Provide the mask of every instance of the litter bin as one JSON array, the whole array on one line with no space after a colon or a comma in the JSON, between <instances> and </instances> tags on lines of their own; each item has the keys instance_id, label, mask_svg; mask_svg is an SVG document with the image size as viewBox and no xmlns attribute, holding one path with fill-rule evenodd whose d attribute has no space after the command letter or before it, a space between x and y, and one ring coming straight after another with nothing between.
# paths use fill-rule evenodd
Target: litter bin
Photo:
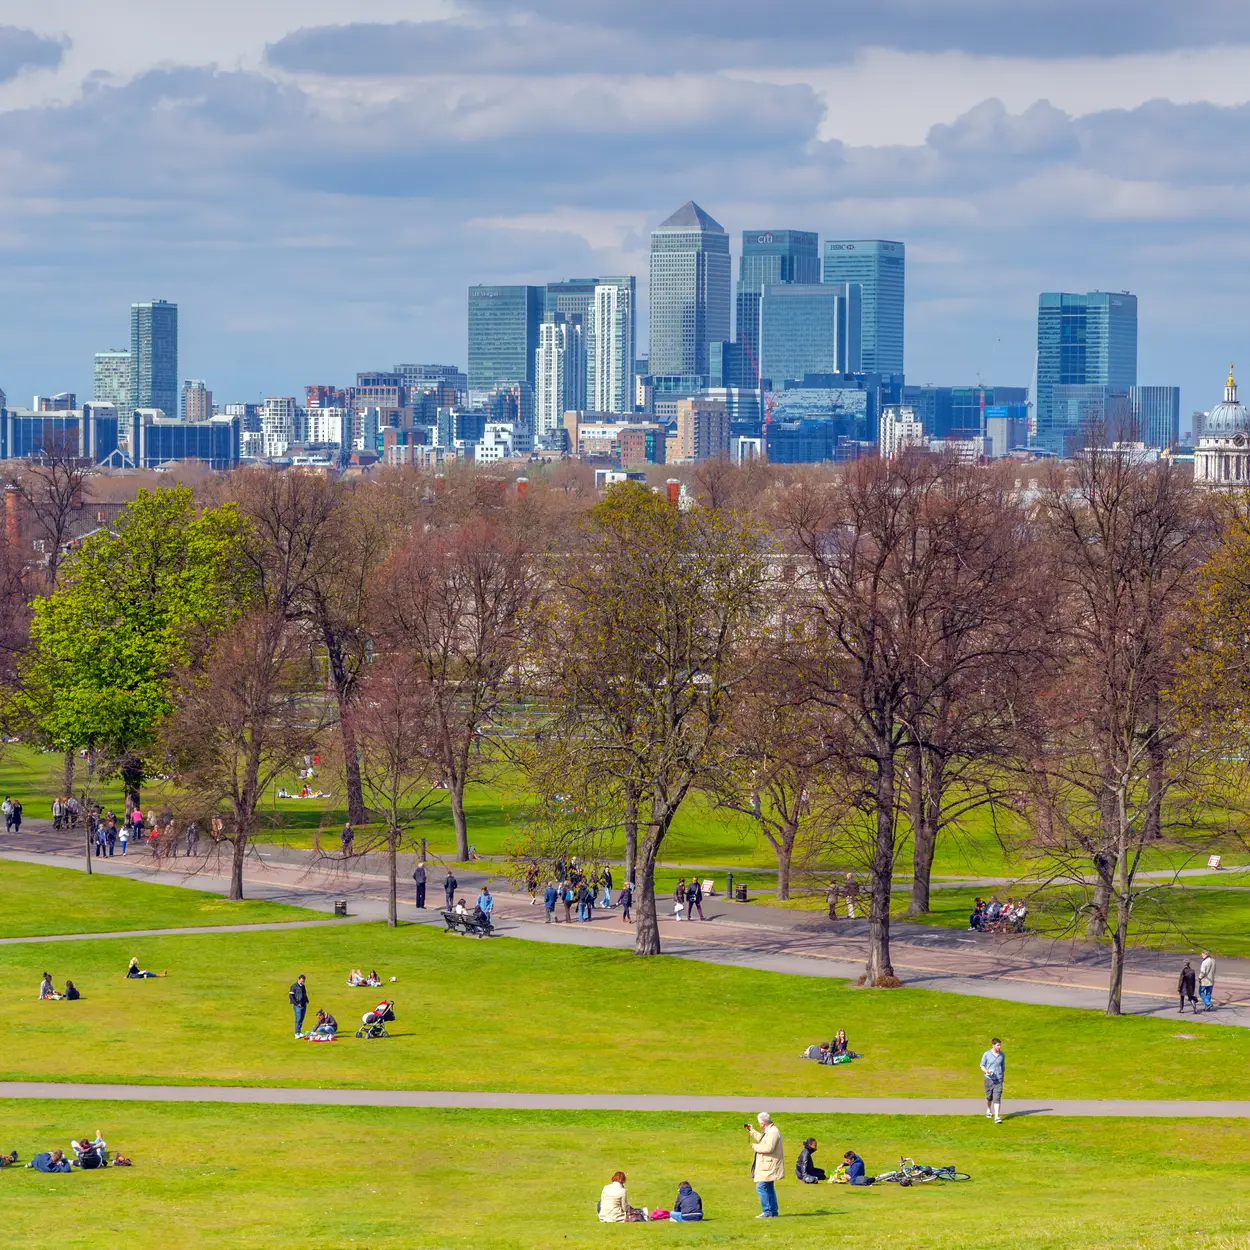
<instances>
[{"instance_id":1,"label":"litter bin","mask_svg":"<svg viewBox=\"0 0 1250 1250\"><path fill-rule=\"evenodd\" d=\"M736 901L745 902L747 901L747 888L746 884L740 884L737 888L734 896Z\"/></svg>"},{"instance_id":2,"label":"litter bin","mask_svg":"<svg viewBox=\"0 0 1250 1250\"><path fill-rule=\"evenodd\" d=\"M337 917L347 917L347 900L336 900L334 903L334 915Z\"/></svg>"}]
</instances>

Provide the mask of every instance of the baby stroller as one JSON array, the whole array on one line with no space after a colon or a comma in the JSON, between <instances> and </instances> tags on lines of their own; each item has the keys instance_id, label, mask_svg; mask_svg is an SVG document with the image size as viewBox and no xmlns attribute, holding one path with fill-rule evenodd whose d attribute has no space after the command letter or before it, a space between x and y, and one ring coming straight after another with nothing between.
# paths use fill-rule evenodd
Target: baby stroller
<instances>
[{"instance_id":1,"label":"baby stroller","mask_svg":"<svg viewBox=\"0 0 1250 1250\"><path fill-rule=\"evenodd\" d=\"M385 1024L395 1019L393 1001L383 1000L373 1009L362 1016L362 1024L355 1037L368 1039L383 1037L390 1037Z\"/></svg>"}]
</instances>

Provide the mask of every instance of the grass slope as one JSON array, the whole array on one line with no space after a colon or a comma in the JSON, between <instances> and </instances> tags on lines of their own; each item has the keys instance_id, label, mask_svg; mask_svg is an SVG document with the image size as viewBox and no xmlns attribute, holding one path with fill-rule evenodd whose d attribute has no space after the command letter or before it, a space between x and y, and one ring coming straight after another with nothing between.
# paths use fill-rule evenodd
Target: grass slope
<instances>
[{"instance_id":1,"label":"grass slope","mask_svg":"<svg viewBox=\"0 0 1250 1250\"><path fill-rule=\"evenodd\" d=\"M327 918L314 910L261 901L231 902L219 895L173 886L157 885L104 874L88 875L82 871L0 859L0 937L7 937L274 922Z\"/></svg>"},{"instance_id":2,"label":"grass slope","mask_svg":"<svg viewBox=\"0 0 1250 1250\"><path fill-rule=\"evenodd\" d=\"M848 1146L857 1149L873 1172L892 1166L902 1153L930 1163L953 1163L973 1175L967 1184L857 1189L800 1185L789 1175L778 1186L781 1220L758 1223L740 1116L578 1114L141 1104L0 1102L5 1147L30 1154L101 1126L108 1140L136 1158L135 1169L59 1176L9 1169L0 1182L0 1218L7 1247L239 1248L271 1250L308 1245L509 1250L539 1246L748 1246L776 1250L832 1244L862 1250L977 1246L979 1250L1113 1250L1244 1246L1250 1230L1250 1126L1243 1122L1079 1121L1021 1118L995 1128L981 1119L779 1116L790 1168L802 1137L816 1135L826 1166ZM708 1219L701 1225L600 1226L593 1209L602 1185L617 1168L626 1171L633 1202L670 1206L679 1180L689 1179L702 1194Z\"/></svg>"},{"instance_id":3,"label":"grass slope","mask_svg":"<svg viewBox=\"0 0 1250 1250\"><path fill-rule=\"evenodd\" d=\"M1003 1037L1009 1054L1008 1096L1250 1098L1250 1035L1241 1029L1127 1017L1113 1020L1094 1013L911 990L861 991L841 982L703 965L670 958L640 960L625 952L501 939L477 942L421 926L354 925L349 927L9 946L0 975L0 1017L7 1022L0 1077L22 1079L522 1090L731 1094L979 1096L977 1061L991 1034ZM328 1007L350 1035L376 993L345 986L348 969L377 967L398 1004L393 1038L375 1045L350 1037L321 1046L294 1041L286 988L299 972L307 973L313 1008ZM844 1026L864 1061L833 1069L798 1060L799 1050ZM86 997L79 1003L35 1001L39 973L75 979ZM122 975L131 954L147 968L171 970L168 979L127 982Z\"/></svg>"}]
</instances>

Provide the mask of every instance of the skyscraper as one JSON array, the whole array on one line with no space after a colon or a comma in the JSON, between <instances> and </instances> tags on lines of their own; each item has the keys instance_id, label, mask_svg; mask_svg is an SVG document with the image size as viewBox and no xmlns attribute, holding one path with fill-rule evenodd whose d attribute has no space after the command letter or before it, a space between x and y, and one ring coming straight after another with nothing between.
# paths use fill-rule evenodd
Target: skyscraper
<instances>
[{"instance_id":1,"label":"skyscraper","mask_svg":"<svg viewBox=\"0 0 1250 1250\"><path fill-rule=\"evenodd\" d=\"M596 286L586 336L587 371L586 376L587 404L593 411L619 413L633 412L634 403L635 279L630 278L604 279Z\"/></svg>"},{"instance_id":2,"label":"skyscraper","mask_svg":"<svg viewBox=\"0 0 1250 1250\"><path fill-rule=\"evenodd\" d=\"M213 415L213 405L212 394L203 380L187 380L183 382L181 419L191 422L200 422L210 420Z\"/></svg>"},{"instance_id":3,"label":"skyscraper","mask_svg":"<svg viewBox=\"0 0 1250 1250\"><path fill-rule=\"evenodd\" d=\"M169 417L177 417L179 410L178 358L178 305L162 300L133 304L131 312L130 392L129 401L132 409L160 409Z\"/></svg>"},{"instance_id":4,"label":"skyscraper","mask_svg":"<svg viewBox=\"0 0 1250 1250\"><path fill-rule=\"evenodd\" d=\"M760 301L765 286L784 284L819 284L821 279L818 237L815 232L784 230L746 230L742 236L742 247L735 301L737 342L743 347L743 367L745 375L738 381L739 385L756 386L759 374L760 346L759 335Z\"/></svg>"},{"instance_id":5,"label":"skyscraper","mask_svg":"<svg viewBox=\"0 0 1250 1250\"><path fill-rule=\"evenodd\" d=\"M93 401L97 403L111 403L115 405L119 416L128 418L130 410L131 353L124 349L111 349L94 355L94 374Z\"/></svg>"},{"instance_id":6,"label":"skyscraper","mask_svg":"<svg viewBox=\"0 0 1250 1250\"><path fill-rule=\"evenodd\" d=\"M1083 423L1109 420L1113 403L1126 408L1128 392L1137 383L1137 300L1133 294L1096 292L1082 294L1051 292L1039 296L1038 321L1036 401L1036 430L1029 444L1062 455L1070 453L1080 438Z\"/></svg>"},{"instance_id":7,"label":"skyscraper","mask_svg":"<svg viewBox=\"0 0 1250 1250\"><path fill-rule=\"evenodd\" d=\"M497 386L525 382L533 386L539 327L544 313L545 289L540 286L479 286L470 286L468 293L468 386L471 402L484 402L486 394Z\"/></svg>"},{"instance_id":8,"label":"skyscraper","mask_svg":"<svg viewBox=\"0 0 1250 1250\"><path fill-rule=\"evenodd\" d=\"M1180 442L1180 388L1169 386L1132 386L1129 391L1135 439L1144 442L1148 447L1169 448Z\"/></svg>"},{"instance_id":9,"label":"skyscraper","mask_svg":"<svg viewBox=\"0 0 1250 1250\"><path fill-rule=\"evenodd\" d=\"M535 434L539 439L549 436L563 425L563 415L566 410L567 371L570 327L558 314L549 314L539 328L539 345L537 350L535 400Z\"/></svg>"},{"instance_id":10,"label":"skyscraper","mask_svg":"<svg viewBox=\"0 0 1250 1250\"><path fill-rule=\"evenodd\" d=\"M824 284L779 284L765 286L759 305L759 377L774 390L781 390L787 381L800 380L808 373L859 373L861 318L859 285L846 283L841 287Z\"/></svg>"},{"instance_id":11,"label":"skyscraper","mask_svg":"<svg viewBox=\"0 0 1250 1250\"><path fill-rule=\"evenodd\" d=\"M857 283L862 287L861 353L863 371L887 375L904 373L905 244L896 241L870 240L839 241L825 240L823 282L831 284Z\"/></svg>"},{"instance_id":12,"label":"skyscraper","mask_svg":"<svg viewBox=\"0 0 1250 1250\"><path fill-rule=\"evenodd\" d=\"M648 368L652 375L705 376L709 373L709 343L730 341L730 290L731 268L728 236L722 226L691 200L652 231L650 257L650 303Z\"/></svg>"}]
</instances>

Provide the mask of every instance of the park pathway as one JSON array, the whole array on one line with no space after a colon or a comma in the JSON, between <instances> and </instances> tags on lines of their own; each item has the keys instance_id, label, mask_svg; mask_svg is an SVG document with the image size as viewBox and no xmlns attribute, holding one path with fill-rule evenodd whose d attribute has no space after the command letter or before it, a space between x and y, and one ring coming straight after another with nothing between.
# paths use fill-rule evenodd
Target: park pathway
<instances>
[{"instance_id":1,"label":"park pathway","mask_svg":"<svg viewBox=\"0 0 1250 1250\"><path fill-rule=\"evenodd\" d=\"M895 921L892 925L892 955L895 971L908 986L1002 1000L1100 1010L1105 1007L1109 952L1096 944L1011 935L988 935ZM869 945L866 920L831 922L819 913L755 904L740 904L718 897L705 900L706 923L662 920L663 948L666 955L791 974L855 980L862 972ZM385 919L385 879L333 856L314 859L307 853L267 845L248 858L245 876L248 896L330 912L336 900L347 899L354 920ZM545 925L541 907L531 906L528 897L502 889L496 893L496 926L500 935L548 942L627 949L632 946L632 928L621 924L617 912L600 910L591 924ZM1140 950L1131 952L1122 1001L1125 1014L1176 1016L1176 974L1185 955ZM144 848L140 853L93 861L96 871L225 894L224 869L204 858L154 862ZM1186 1017L1186 1023L1250 1026L1250 960L1220 959L1215 1012ZM81 869L84 860L76 840L53 834L47 826L24 829L21 838L0 840L0 856ZM430 881L428 909L419 914L409 900L401 903L400 919L439 925L442 890L437 871ZM484 864L484 872L460 871L457 895L473 896L497 866ZM411 900L411 883L404 875L401 898ZM163 930L165 936L196 930ZM1197 950L1187 955L1197 964Z\"/></svg>"},{"instance_id":2,"label":"park pathway","mask_svg":"<svg viewBox=\"0 0 1250 1250\"><path fill-rule=\"evenodd\" d=\"M46 1099L133 1102L171 1102L272 1104L310 1106L350 1106L559 1111L666 1112L713 1112L752 1114L756 1112L867 1115L984 1116L983 1099L640 1095L269 1087L133 1085L42 1082L0 1082L0 1099ZM1250 1118L1250 1101L1007 1099L1007 1119L1040 1114L1075 1117Z\"/></svg>"}]
</instances>

